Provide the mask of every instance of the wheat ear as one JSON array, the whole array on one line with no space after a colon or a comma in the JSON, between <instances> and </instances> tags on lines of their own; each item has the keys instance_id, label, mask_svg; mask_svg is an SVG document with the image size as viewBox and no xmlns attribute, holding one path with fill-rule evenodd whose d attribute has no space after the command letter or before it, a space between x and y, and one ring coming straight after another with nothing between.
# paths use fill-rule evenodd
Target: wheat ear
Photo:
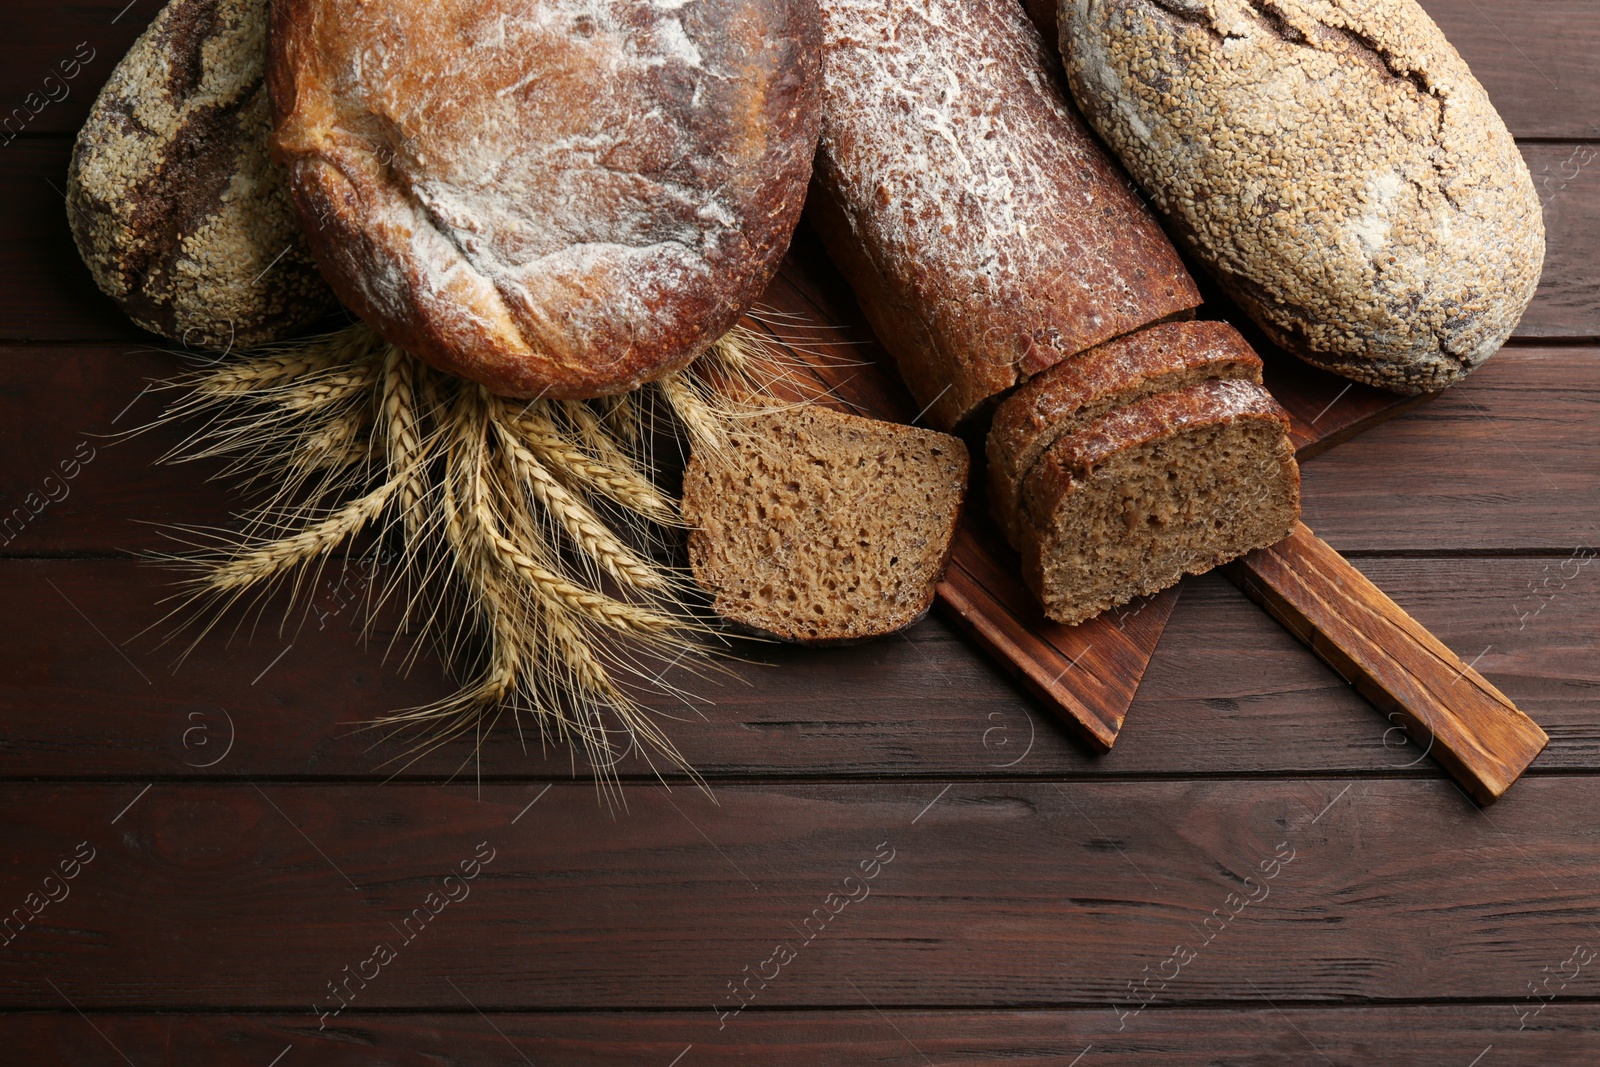
<instances>
[{"instance_id":1,"label":"wheat ear","mask_svg":"<svg viewBox=\"0 0 1600 1067\"><path fill-rule=\"evenodd\" d=\"M682 526L677 502L656 485L642 453L655 438L659 396L667 398L692 437L723 440L742 407L722 404L713 389L691 373L681 373L638 400L510 402L429 368L361 326L214 366L180 381L190 392L167 410L164 421L199 418L202 424L166 457L171 462L217 457L229 462L226 472L264 490L264 502L246 513L243 534L192 530L190 537L218 545L194 586L222 609L250 591L265 592L292 575L290 604L339 547L369 529L400 544L397 568L367 603L370 612L406 585L404 628L436 638L463 686L445 701L388 715L380 722L427 733L410 758L493 723L503 711L531 714L541 736L580 742L601 781L609 780L626 751L660 755L694 775L659 726L619 682L626 674L645 680L659 692L678 692L661 680L660 661L703 663L705 626L696 620L685 573L658 563L648 550ZM616 746L618 728L631 740L625 752Z\"/></svg>"}]
</instances>

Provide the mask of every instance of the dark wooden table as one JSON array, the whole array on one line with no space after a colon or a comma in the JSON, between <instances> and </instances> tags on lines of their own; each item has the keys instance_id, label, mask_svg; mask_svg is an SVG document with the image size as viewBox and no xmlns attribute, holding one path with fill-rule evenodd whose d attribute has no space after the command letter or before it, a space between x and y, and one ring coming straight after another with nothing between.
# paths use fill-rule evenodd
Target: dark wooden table
<instances>
[{"instance_id":1,"label":"dark wooden table","mask_svg":"<svg viewBox=\"0 0 1600 1067\"><path fill-rule=\"evenodd\" d=\"M403 679L356 630L362 576L325 574L305 627L209 636L180 667L145 629L159 619L171 576L137 557L165 545L156 523L226 523L235 501L200 468L152 468L163 439L110 446L102 437L155 414L147 380L176 368L97 294L71 248L59 188L86 103L157 4L91 1L12 7L0 70L0 101L21 102L63 59L90 54L64 101L48 103L0 153L0 570L0 811L4 811L0 915L13 915L0 939L0 1062L38 1064L806 1065L831 1064L1423 1064L1447 1067L1594 1063L1600 1039L1600 589L1600 267L1600 14L1591 0L1426 0L1518 133L1545 196L1551 248L1543 287L1515 342L1460 388L1305 465L1306 521L1546 727L1553 743L1503 802L1483 812L1363 700L1218 576L1189 581L1114 753L1095 758L937 617L877 645L830 651L769 650L672 732L712 785L712 797L624 763L626 811L609 812L560 751L521 750L513 730L442 752L388 781L384 749L348 725L445 691L431 660ZM790 270L827 272L804 256Z\"/></svg>"}]
</instances>

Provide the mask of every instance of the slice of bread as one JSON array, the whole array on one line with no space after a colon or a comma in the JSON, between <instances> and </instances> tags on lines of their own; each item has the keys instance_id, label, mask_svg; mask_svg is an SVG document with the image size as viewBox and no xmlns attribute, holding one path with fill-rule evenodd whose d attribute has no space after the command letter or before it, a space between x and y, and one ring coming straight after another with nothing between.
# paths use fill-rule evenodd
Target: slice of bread
<instances>
[{"instance_id":1,"label":"slice of bread","mask_svg":"<svg viewBox=\"0 0 1600 1067\"><path fill-rule=\"evenodd\" d=\"M1106 609L1172 585L1187 573L1201 573L1251 550L1278 542L1290 532L1299 514L1299 472L1287 434L1288 418L1266 390L1251 381L1202 381L1119 408L1051 446L1024 481L1020 537L1025 578L1053 620L1076 625Z\"/></svg>"},{"instance_id":2,"label":"slice of bread","mask_svg":"<svg viewBox=\"0 0 1600 1067\"><path fill-rule=\"evenodd\" d=\"M1044 371L1008 397L998 408L987 440L989 501L992 514L1014 548L1019 546L1020 531L1018 518L1023 481L1045 451L1060 438L1069 436L1115 408L1207 379L1243 379L1260 384L1263 363L1242 336L1228 323L1187 321L1159 325L1093 348Z\"/></svg>"},{"instance_id":3,"label":"slice of bread","mask_svg":"<svg viewBox=\"0 0 1600 1067\"><path fill-rule=\"evenodd\" d=\"M907 627L927 612L948 557L967 484L969 457L961 440L938 432L863 418L813 406L776 409L748 419L723 453L696 450L684 478L683 509L692 529L688 551L695 580L714 597L714 609L728 620L780 639L807 644L834 644L881 636Z\"/></svg>"}]
</instances>

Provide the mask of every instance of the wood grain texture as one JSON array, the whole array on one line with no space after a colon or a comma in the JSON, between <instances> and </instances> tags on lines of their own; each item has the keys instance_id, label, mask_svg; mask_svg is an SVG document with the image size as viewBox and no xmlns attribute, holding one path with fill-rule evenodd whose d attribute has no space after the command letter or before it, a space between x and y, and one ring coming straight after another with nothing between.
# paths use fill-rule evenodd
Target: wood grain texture
<instances>
[{"instance_id":1,"label":"wood grain texture","mask_svg":"<svg viewBox=\"0 0 1600 1067\"><path fill-rule=\"evenodd\" d=\"M715 782L719 808L675 785L672 808L630 760L629 812L611 817L586 784L558 784L503 835L500 831L568 765L502 731L485 743L481 800L463 748L412 770L457 781L380 784L387 755L341 724L437 695L445 685L430 660L404 680L350 629L352 584L325 575L311 621L295 640L208 638L176 676L148 639L114 649L157 618L168 575L129 559L0 559L0 691L6 862L0 865L0 915L40 890L48 868L88 837L101 849L71 891L0 952L0 1004L8 1054L21 1063L316 1064L1023 1064L1438 1065L1588 1063L1600 1025L1592 965L1562 990L1557 976L1577 944L1599 949L1593 776L1600 771L1600 587L1592 559L1600 348L1529 343L1597 337L1600 305L1592 254L1600 226L1592 166L1569 144L1524 145L1548 201L1551 267L1518 341L1457 389L1306 464L1308 522L1408 611L1546 727L1553 740L1522 783L1490 811L1478 811L1369 704L1217 574L1189 581L1130 711L1135 724L1108 755L1094 755L941 618L930 618L902 637L850 650L770 649L672 733ZM19 140L0 150L0 337L36 342L0 351L0 493L25 494L135 395L164 357L124 357L141 341L76 263L56 193L95 66ZM1426 0L1520 136L1593 141L1600 29L1589 0ZM231 496L193 470L149 468L155 441L105 448L2 555L99 556L160 545L141 518L225 523ZM502 849L471 892L320 1036L311 1003L487 835ZM900 850L867 899L844 910L757 1003L719 1030L713 999L765 958L880 840ZM52 63L116 14L123 0L13 10L0 83L17 100ZM1298 857L1148 1008L1124 1024L1111 1007L1191 940L1267 850L1290 839ZM841 333L773 318L777 332L861 348L859 317ZM1359 426L1370 411L1357 386L1315 422ZM158 2L141 0L103 40L127 42ZM1541 980L1560 995L1534 1017Z\"/></svg>"},{"instance_id":2,"label":"wood grain texture","mask_svg":"<svg viewBox=\"0 0 1600 1067\"><path fill-rule=\"evenodd\" d=\"M1223 568L1226 575L1328 663L1442 765L1480 802L1488 804L1500 799L1548 743L1548 735L1506 697L1300 522L1283 542L1250 553Z\"/></svg>"},{"instance_id":3,"label":"wood grain texture","mask_svg":"<svg viewBox=\"0 0 1600 1067\"><path fill-rule=\"evenodd\" d=\"M350 1014L322 1033L303 1015L90 1014L91 1025L73 1012L0 1016L11 1049L29 1065L72 1067L114 1061L118 1049L136 1064L269 1063L287 1050L282 1062L311 1067L382 1064L391 1067L635 1067L640 1064L703 1067L758 1063L768 1067L984 1067L999 1062L1018 1067L1064 1067L1081 1055L1080 1067L1148 1067L1153 1062L1176 1067L1359 1067L1380 1063L1387 1067L1465 1067L1492 1046L1482 1063L1534 1067L1583 1062L1600 1028L1600 1007L1583 1001L1553 1004L1518 1031L1522 1014L1537 1011L1537 1001L1508 1001L1471 1005L1331 1009L1268 1005L1207 1011L1182 1008L1142 1014L1135 1029L1105 1036L1102 1010L874 1011L863 1004L854 1011L750 1012L720 1032L698 1013L475 1014L459 996L460 1011L448 1014ZM477 991L468 978L452 977L472 997Z\"/></svg>"},{"instance_id":4,"label":"wood grain texture","mask_svg":"<svg viewBox=\"0 0 1600 1067\"><path fill-rule=\"evenodd\" d=\"M857 647L819 650L753 645L757 660L722 682L667 676L707 697L703 718L678 706L662 706L672 735L693 765L712 778L937 776L942 778L1436 773L1420 748L1219 575L1189 580L1130 711L1134 724L1111 753L1098 757L942 618L930 618L900 637ZM405 678L384 656L386 636L364 647L354 621L361 578L325 574L303 631L280 639L270 624L227 641L231 625L208 637L175 673L176 647L153 648L162 631L128 642L161 617L170 574L132 560L0 562L9 611L0 614L0 686L6 701L6 740L0 747L0 777L113 777L127 780L243 774L274 778L386 777L403 749L354 730L355 723L444 695L447 685L431 657ZM1564 557L1361 559L1354 561L1395 600L1538 720L1553 738L1531 773L1600 771L1600 739L1592 697L1600 681L1600 570L1567 565ZM514 729L487 736L480 762L462 745L410 767L407 775L566 778L573 772L564 749L521 748ZM632 757L617 767L624 777L649 778L649 767Z\"/></svg>"},{"instance_id":5,"label":"wood grain texture","mask_svg":"<svg viewBox=\"0 0 1600 1067\"><path fill-rule=\"evenodd\" d=\"M83 1010L195 1005L295 1012L337 1008L327 984L362 970L369 982L344 989L354 1009L454 1006L439 976L456 975L483 1011L703 1007L707 1024L740 1004L727 985L761 971L768 985L747 987L753 1010L786 1007L935 1007L1080 1006L1102 1008L1101 1034L1137 1027L1132 997L1169 1006L1370 1000L1514 999L1596 934L1600 798L1587 778L1531 777L1486 815L1446 781L995 782L723 785L708 799L651 785L625 787L626 815L605 810L588 784L327 785L251 783L4 784L0 802L13 820L0 900L22 908L64 858L94 854L0 953L0 1009L59 1009L62 994ZM1195 954L1176 976L1160 967L1182 944ZM366 962L381 942L396 956L375 977ZM475 881L458 879L461 863L485 856ZM773 974L768 962L781 943L794 955ZM405 924L419 906L433 917Z\"/></svg>"},{"instance_id":6,"label":"wood grain texture","mask_svg":"<svg viewBox=\"0 0 1600 1067\"><path fill-rule=\"evenodd\" d=\"M1345 552L1499 552L1532 548L1557 551L1598 544L1593 528L1600 510L1600 441L1583 429L1600 419L1600 348L1520 346L1504 350L1463 383L1389 424L1370 429L1302 467L1306 521L1334 546ZM179 373L185 364L176 357L127 345L0 347L0 521L33 492L47 500L45 481L87 441L95 457L71 484L69 496L34 515L20 535L0 533L0 555L139 552L171 547L154 522L230 525L238 500L225 483L208 481L218 466L155 467L152 461L182 437L177 428L114 445L103 436L155 417L163 397L143 392L152 380ZM1366 420L1386 396L1358 386L1325 402L1318 429ZM838 336L831 327L811 326L807 342L798 327L783 327L786 338L809 347ZM1316 417L1310 394L1284 391L1298 424ZM835 342L836 350L858 359L862 344Z\"/></svg>"},{"instance_id":7,"label":"wood grain texture","mask_svg":"<svg viewBox=\"0 0 1600 1067\"><path fill-rule=\"evenodd\" d=\"M1537 550L1563 554L1600 544L1600 479L1600 440L1590 429L1600 416L1600 352L1589 348L1514 347L1502 351L1465 381L1404 417L1378 427L1303 466L1304 521L1340 552L1451 552L1481 554Z\"/></svg>"}]
</instances>

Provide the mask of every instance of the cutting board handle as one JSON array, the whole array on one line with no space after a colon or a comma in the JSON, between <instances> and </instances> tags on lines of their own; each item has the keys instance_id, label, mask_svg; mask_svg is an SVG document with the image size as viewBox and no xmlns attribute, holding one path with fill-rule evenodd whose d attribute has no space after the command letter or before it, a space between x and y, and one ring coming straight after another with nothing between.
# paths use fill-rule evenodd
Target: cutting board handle
<instances>
[{"instance_id":1,"label":"cutting board handle","mask_svg":"<svg viewBox=\"0 0 1600 1067\"><path fill-rule=\"evenodd\" d=\"M1273 546L1253 552L1223 568L1231 580L1355 686L1371 702L1405 727L1408 737L1424 747L1482 804L1490 804L1504 794L1549 742L1547 734L1503 694L1391 600L1363 574L1300 522L1290 536Z\"/></svg>"}]
</instances>

